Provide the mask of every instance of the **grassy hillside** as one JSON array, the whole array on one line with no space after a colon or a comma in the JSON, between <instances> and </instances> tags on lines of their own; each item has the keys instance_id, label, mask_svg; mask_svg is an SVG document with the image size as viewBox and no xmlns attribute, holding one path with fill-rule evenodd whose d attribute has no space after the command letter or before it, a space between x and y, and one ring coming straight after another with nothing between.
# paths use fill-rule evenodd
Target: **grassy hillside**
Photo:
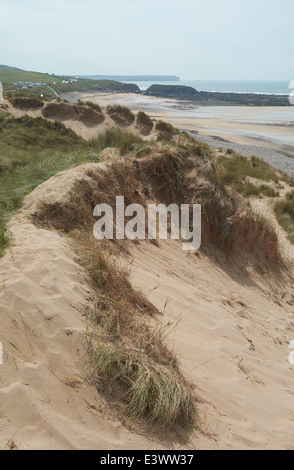
<instances>
[{"instance_id":1,"label":"grassy hillside","mask_svg":"<svg viewBox=\"0 0 294 470\"><path fill-rule=\"evenodd\" d=\"M0 80L4 86L4 91L8 92L12 91L14 93L18 91L22 93L27 93L42 94L46 96L55 96L55 93L59 94L77 91L80 92L103 92L134 93L138 93L140 90L135 84L126 84L111 80L96 80L84 79L82 78L77 81L70 82L71 78L68 78L52 75L35 72L26 71L19 69L0 65ZM37 83L39 82L45 85L24 90L11 84L18 82L26 82ZM69 82L70 83L61 83L64 81Z\"/></svg>"},{"instance_id":2,"label":"grassy hillside","mask_svg":"<svg viewBox=\"0 0 294 470\"><path fill-rule=\"evenodd\" d=\"M79 91L107 92L112 93L112 92L123 93L137 93L141 90L136 85L132 84L127 84L109 80L99 80L81 79L77 80L79 81L66 84L58 83L52 87L56 92L61 93Z\"/></svg>"},{"instance_id":3,"label":"grassy hillside","mask_svg":"<svg viewBox=\"0 0 294 470\"><path fill-rule=\"evenodd\" d=\"M86 162L99 162L99 152L107 147L115 147L128 152L134 144L139 149L145 146L145 142L138 136L119 129L108 130L93 141L86 141L79 137L72 131L68 129L60 122L51 122L41 118L32 118L28 116L16 119L3 111L0 115L0 257L9 240L9 236L5 231L6 221L17 210L22 199L37 186L58 172Z\"/></svg>"},{"instance_id":4,"label":"grassy hillside","mask_svg":"<svg viewBox=\"0 0 294 470\"><path fill-rule=\"evenodd\" d=\"M8 67L6 66L0 65L0 80L4 84L8 83L22 81L33 82L52 83L57 82L62 82L63 78L46 74L36 72L26 71L20 69Z\"/></svg>"}]
</instances>

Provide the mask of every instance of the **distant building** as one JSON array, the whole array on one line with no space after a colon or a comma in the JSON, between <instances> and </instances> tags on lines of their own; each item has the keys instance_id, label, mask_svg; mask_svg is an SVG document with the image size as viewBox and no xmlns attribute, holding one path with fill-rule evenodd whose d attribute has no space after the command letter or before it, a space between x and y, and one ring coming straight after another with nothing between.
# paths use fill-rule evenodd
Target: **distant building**
<instances>
[{"instance_id":1,"label":"distant building","mask_svg":"<svg viewBox=\"0 0 294 470\"><path fill-rule=\"evenodd\" d=\"M3 102L3 87L1 81L0 83L0 104L4 103Z\"/></svg>"}]
</instances>

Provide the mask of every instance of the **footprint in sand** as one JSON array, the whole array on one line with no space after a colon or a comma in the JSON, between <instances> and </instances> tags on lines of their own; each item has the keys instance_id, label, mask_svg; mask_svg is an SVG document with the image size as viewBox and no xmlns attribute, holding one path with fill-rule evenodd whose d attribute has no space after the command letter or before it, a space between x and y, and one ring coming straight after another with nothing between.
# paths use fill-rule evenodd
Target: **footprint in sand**
<instances>
[{"instance_id":1,"label":"footprint in sand","mask_svg":"<svg viewBox=\"0 0 294 470\"><path fill-rule=\"evenodd\" d=\"M294 365L294 351L293 351L292 351L289 356L289 360L290 364ZM294 350L294 341L292 341L289 345L289 349L293 349Z\"/></svg>"}]
</instances>

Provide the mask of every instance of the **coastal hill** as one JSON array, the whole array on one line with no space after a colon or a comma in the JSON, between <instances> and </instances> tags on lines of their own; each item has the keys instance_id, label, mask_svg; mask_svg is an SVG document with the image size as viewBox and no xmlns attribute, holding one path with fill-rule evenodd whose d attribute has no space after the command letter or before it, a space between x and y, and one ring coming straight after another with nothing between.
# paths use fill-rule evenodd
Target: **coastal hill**
<instances>
[{"instance_id":1,"label":"coastal hill","mask_svg":"<svg viewBox=\"0 0 294 470\"><path fill-rule=\"evenodd\" d=\"M33 82L31 83L40 82L44 82L52 84L54 82L61 83L64 78L48 74L38 73L40 72L27 71L14 67L4 65L0 65L0 80L3 84L7 84L20 81L25 82Z\"/></svg>"},{"instance_id":2,"label":"coastal hill","mask_svg":"<svg viewBox=\"0 0 294 470\"><path fill-rule=\"evenodd\" d=\"M41 94L47 97L53 97L62 93L79 92L126 93L140 93L139 87L134 84L129 84L111 80L93 80L73 77L69 76L59 76L52 74L45 74L36 72L32 72L6 66L0 66L0 81L3 83L4 91L16 93L14 92Z\"/></svg>"},{"instance_id":3,"label":"coastal hill","mask_svg":"<svg viewBox=\"0 0 294 470\"><path fill-rule=\"evenodd\" d=\"M288 96L270 95L261 94L237 93L204 92L199 92L195 89L187 86L169 85L158 85L156 84L149 87L144 93L145 95L158 97L159 98L165 98L192 101L202 105L216 106L223 105L255 106L290 106Z\"/></svg>"},{"instance_id":4,"label":"coastal hill","mask_svg":"<svg viewBox=\"0 0 294 470\"><path fill-rule=\"evenodd\" d=\"M109 76L105 75L85 76L76 77L70 76L59 76L52 74L25 71L14 67L9 67L5 65L0 65L0 80L3 84L4 92L19 93L31 93L48 97L53 97L57 96L68 99L72 94L81 93L127 93L142 94L150 96L180 100L191 101L204 106L228 106L232 105L247 106L290 106L288 96L259 94L237 93L199 92L195 89L191 87L179 85L169 85L153 84L143 93L135 83L124 83L128 81L148 81L152 82L163 81L179 81L179 77L169 76Z\"/></svg>"}]
</instances>

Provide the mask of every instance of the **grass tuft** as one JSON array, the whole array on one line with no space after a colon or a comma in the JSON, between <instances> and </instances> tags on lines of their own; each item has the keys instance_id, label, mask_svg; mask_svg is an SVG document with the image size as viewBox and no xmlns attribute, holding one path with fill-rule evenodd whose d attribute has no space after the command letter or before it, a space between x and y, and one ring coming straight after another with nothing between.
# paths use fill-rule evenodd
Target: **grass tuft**
<instances>
[{"instance_id":1,"label":"grass tuft","mask_svg":"<svg viewBox=\"0 0 294 470\"><path fill-rule=\"evenodd\" d=\"M114 128L110 129L106 129L103 133L99 134L97 138L91 140L89 144L95 148L102 150L106 148L111 147L120 149L121 155L124 155L132 151L145 146L145 142L141 137L136 135L131 132L124 130L120 128Z\"/></svg>"},{"instance_id":2,"label":"grass tuft","mask_svg":"<svg viewBox=\"0 0 294 470\"><path fill-rule=\"evenodd\" d=\"M287 232L289 240L294 244L294 191L292 191L286 195L286 196L283 200L276 203L274 208L277 219L279 223L282 227Z\"/></svg>"},{"instance_id":3,"label":"grass tuft","mask_svg":"<svg viewBox=\"0 0 294 470\"><path fill-rule=\"evenodd\" d=\"M117 105L115 106L108 106L107 108L107 112L108 114L115 123L120 126L125 127L131 126L134 122L135 120L135 116L129 108L123 106Z\"/></svg>"},{"instance_id":4,"label":"grass tuft","mask_svg":"<svg viewBox=\"0 0 294 470\"><path fill-rule=\"evenodd\" d=\"M278 189L280 180L290 184L292 179L285 174L276 170L261 159L254 156L250 158L244 157L236 153L229 149L227 152L227 156L219 156L217 160L217 177L223 184L231 186L234 189L239 193L247 197L252 196L257 196L278 197L279 193L269 186L264 184L258 185L254 184L247 179L252 178L262 181L273 182Z\"/></svg>"},{"instance_id":5,"label":"grass tuft","mask_svg":"<svg viewBox=\"0 0 294 470\"><path fill-rule=\"evenodd\" d=\"M86 267L96 293L96 298L91 316L93 332L88 335L88 349L93 369L92 380L98 390L121 406L122 412L130 418L137 419L161 429L170 430L176 425L190 431L196 419L196 411L192 387L184 378L179 370L175 356L165 345L165 340L169 327L156 326L155 319L159 312L145 298L141 293L134 290L128 280L127 272L118 268L111 259L101 252L100 244L93 237L90 232L76 230L71 233L82 264ZM150 326L151 317L155 326Z\"/></svg>"},{"instance_id":6,"label":"grass tuft","mask_svg":"<svg viewBox=\"0 0 294 470\"><path fill-rule=\"evenodd\" d=\"M150 134L153 128L153 122L151 118L145 113L141 111L139 113L138 111L136 122L137 126L142 134L147 136L148 135Z\"/></svg>"}]
</instances>

